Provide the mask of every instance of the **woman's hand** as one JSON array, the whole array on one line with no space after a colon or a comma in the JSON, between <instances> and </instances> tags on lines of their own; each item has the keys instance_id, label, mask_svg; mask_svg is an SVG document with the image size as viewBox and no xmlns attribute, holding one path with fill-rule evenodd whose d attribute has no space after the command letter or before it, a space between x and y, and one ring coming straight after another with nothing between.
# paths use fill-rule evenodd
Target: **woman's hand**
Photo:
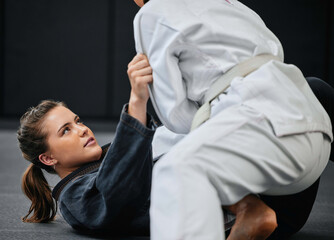
<instances>
[{"instance_id":1,"label":"woman's hand","mask_svg":"<svg viewBox=\"0 0 334 240\"><path fill-rule=\"evenodd\" d=\"M137 54L133 59L128 65L128 69L127 71L131 86L132 90L131 91L131 95L139 100L146 102L147 102L149 97L148 86L149 83L152 83L153 79L152 74L152 69L150 65L147 57L143 54Z\"/></svg>"},{"instance_id":2,"label":"woman's hand","mask_svg":"<svg viewBox=\"0 0 334 240\"><path fill-rule=\"evenodd\" d=\"M130 115L136 118L146 126L146 105L149 98L148 84L153 83L152 69L150 66L148 59L144 54L137 54L133 59L128 65L127 73L130 81L131 87L131 93L129 103L129 107L128 111Z\"/></svg>"}]
</instances>

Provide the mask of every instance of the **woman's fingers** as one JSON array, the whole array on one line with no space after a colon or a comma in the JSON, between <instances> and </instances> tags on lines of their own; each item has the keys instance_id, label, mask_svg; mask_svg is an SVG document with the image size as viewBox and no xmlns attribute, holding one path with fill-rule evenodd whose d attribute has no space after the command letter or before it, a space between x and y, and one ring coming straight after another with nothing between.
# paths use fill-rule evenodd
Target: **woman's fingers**
<instances>
[{"instance_id":1,"label":"woman's fingers","mask_svg":"<svg viewBox=\"0 0 334 240\"><path fill-rule=\"evenodd\" d=\"M147 60L148 63L148 60L146 56L147 55L141 54L137 54L128 65L128 67L129 67L136 64L137 63L143 60Z\"/></svg>"},{"instance_id":2,"label":"woman's fingers","mask_svg":"<svg viewBox=\"0 0 334 240\"><path fill-rule=\"evenodd\" d=\"M148 87L148 83L149 84L153 82L152 69L146 56L142 54L140 54L135 56L131 62L129 63L127 72L128 74L132 90L131 91L131 95L130 99L132 100L134 99L142 101L146 103L149 97Z\"/></svg>"},{"instance_id":3,"label":"woman's fingers","mask_svg":"<svg viewBox=\"0 0 334 240\"><path fill-rule=\"evenodd\" d=\"M152 75L144 75L146 76L142 76L138 78L137 84L141 84L139 85L143 84L146 85L153 82L153 78Z\"/></svg>"},{"instance_id":4,"label":"woman's fingers","mask_svg":"<svg viewBox=\"0 0 334 240\"><path fill-rule=\"evenodd\" d=\"M146 125L146 105L149 98L148 83L152 83L153 79L152 74L152 70L149 64L149 62L146 56L141 54L135 56L128 66L128 71L127 71L129 78L131 86L131 93L130 95L128 113L133 117L139 120L142 124Z\"/></svg>"},{"instance_id":5,"label":"woman's fingers","mask_svg":"<svg viewBox=\"0 0 334 240\"><path fill-rule=\"evenodd\" d=\"M149 76L153 78L152 75L152 69L149 65L148 67L143 68L139 70L130 71L132 70L130 69L129 68L128 73L129 79L132 85L134 82L141 81L138 79L144 76ZM149 83L151 83L150 81Z\"/></svg>"},{"instance_id":6,"label":"woman's fingers","mask_svg":"<svg viewBox=\"0 0 334 240\"><path fill-rule=\"evenodd\" d=\"M150 65L146 56L144 55L137 55L132 62L132 63L129 64L127 72L131 83L134 84L134 82L138 81L140 80L136 79L142 76L152 75L152 69ZM150 82L147 83L151 83L151 80Z\"/></svg>"},{"instance_id":7,"label":"woman's fingers","mask_svg":"<svg viewBox=\"0 0 334 240\"><path fill-rule=\"evenodd\" d=\"M143 60L143 56L140 54L139 54L135 56L128 65L128 67L135 64L136 63L141 60Z\"/></svg>"},{"instance_id":8,"label":"woman's fingers","mask_svg":"<svg viewBox=\"0 0 334 240\"><path fill-rule=\"evenodd\" d=\"M135 81L131 83L131 97L135 99L139 99L146 102L148 100L149 96L148 88L148 84L152 82L153 80L153 79L152 75L147 75L145 76L137 77Z\"/></svg>"},{"instance_id":9,"label":"woman's fingers","mask_svg":"<svg viewBox=\"0 0 334 240\"><path fill-rule=\"evenodd\" d=\"M144 68L141 69L136 71L136 75L139 76L140 76L152 75L152 69L149 65L148 67Z\"/></svg>"},{"instance_id":10,"label":"woman's fingers","mask_svg":"<svg viewBox=\"0 0 334 240\"><path fill-rule=\"evenodd\" d=\"M145 87L149 84L153 82L153 76L151 75L142 75L144 76L140 76L136 78L136 80L131 83L132 87L137 88L142 87L146 86Z\"/></svg>"},{"instance_id":11,"label":"woman's fingers","mask_svg":"<svg viewBox=\"0 0 334 240\"><path fill-rule=\"evenodd\" d=\"M135 70L139 70L148 67L146 66L150 66L149 62L147 61L149 60L143 59L145 60L141 60L137 62L134 64L128 66L128 70L135 71Z\"/></svg>"}]
</instances>

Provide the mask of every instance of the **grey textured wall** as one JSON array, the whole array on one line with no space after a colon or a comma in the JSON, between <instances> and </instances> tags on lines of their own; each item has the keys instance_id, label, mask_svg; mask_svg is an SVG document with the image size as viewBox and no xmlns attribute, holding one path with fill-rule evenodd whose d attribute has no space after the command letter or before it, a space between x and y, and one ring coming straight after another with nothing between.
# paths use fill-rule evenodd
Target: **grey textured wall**
<instances>
[{"instance_id":1,"label":"grey textured wall","mask_svg":"<svg viewBox=\"0 0 334 240\"><path fill-rule=\"evenodd\" d=\"M0 56L0 118L20 116L29 106L35 105L42 99L50 98L65 101L75 112L85 117L108 119L117 119L122 105L128 100L130 88L126 73L127 65L135 53L132 30L132 20L138 9L132 0L47 0L0 0ZM258 1L250 0L241 0L247 5L257 11L272 31L280 38L285 50L285 61L299 66L306 76L319 76L334 86L334 73L332 67L334 63L334 5L331 0L262 0Z\"/></svg>"}]
</instances>

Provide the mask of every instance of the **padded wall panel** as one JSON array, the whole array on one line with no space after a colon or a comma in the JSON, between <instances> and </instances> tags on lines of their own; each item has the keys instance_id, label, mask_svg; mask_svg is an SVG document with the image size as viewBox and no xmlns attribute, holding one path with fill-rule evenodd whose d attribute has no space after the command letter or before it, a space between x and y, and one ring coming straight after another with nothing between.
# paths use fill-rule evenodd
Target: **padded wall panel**
<instances>
[{"instance_id":1,"label":"padded wall panel","mask_svg":"<svg viewBox=\"0 0 334 240\"><path fill-rule=\"evenodd\" d=\"M326 79L326 70L327 32L327 13L328 1L310 0L285 0L281 1L269 0L264 1L244 0L240 0L253 9L260 15L267 25L279 38L283 46L285 53L285 62L295 64L302 70L305 76L315 76Z\"/></svg>"},{"instance_id":2,"label":"padded wall panel","mask_svg":"<svg viewBox=\"0 0 334 240\"><path fill-rule=\"evenodd\" d=\"M4 47L3 37L4 35L4 9L3 0L0 0L0 118L3 114L3 110L4 92L4 84L3 80L4 68L4 53L3 55Z\"/></svg>"},{"instance_id":3,"label":"padded wall panel","mask_svg":"<svg viewBox=\"0 0 334 240\"><path fill-rule=\"evenodd\" d=\"M329 43L329 47L330 49L328 50L329 54L328 71L329 69L329 82L333 88L334 86L334 3L332 0L328 0L330 1L330 11L329 9L330 15L330 24L328 28L329 33L328 34L329 39L330 39Z\"/></svg>"},{"instance_id":4,"label":"padded wall panel","mask_svg":"<svg viewBox=\"0 0 334 240\"><path fill-rule=\"evenodd\" d=\"M46 98L53 98L66 101L71 108L82 116L118 119L121 106L129 100L130 86L126 73L127 65L135 54L132 24L133 18L139 9L133 1L123 0L70 0L35 0L31 1L19 0L0 0L5 3L4 14L4 34L0 36L4 42L4 79L0 79L0 116L17 116L22 114L28 106L34 105L40 100ZM300 67L306 76L318 76L334 84L334 44L333 29L334 23L333 14L334 10L332 0L285 0L281 1L273 0L240 0L256 11L264 20L268 26L279 38L284 46L286 62L295 64ZM331 19L331 28L327 25ZM327 10L331 4L331 11Z\"/></svg>"},{"instance_id":5,"label":"padded wall panel","mask_svg":"<svg viewBox=\"0 0 334 240\"><path fill-rule=\"evenodd\" d=\"M113 19L109 19L112 24L112 34L113 38L110 42L110 59L109 63L110 71L109 79L108 81L112 81L112 84L109 83L109 87L111 94L108 99L108 115L118 117L124 103L128 102L130 93L130 84L127 75L127 66L128 64L136 54L133 33L133 20L136 14L139 9L133 1L123 0L114 0L112 10Z\"/></svg>"},{"instance_id":6,"label":"padded wall panel","mask_svg":"<svg viewBox=\"0 0 334 240\"><path fill-rule=\"evenodd\" d=\"M4 116L21 115L27 107L38 103L41 99L52 98L66 101L73 110L83 116L102 117L106 115L106 97L107 91L106 87L107 71L108 23L108 0L95 1L91 0L36 0L32 1L20 0L5 0L5 49Z\"/></svg>"}]
</instances>

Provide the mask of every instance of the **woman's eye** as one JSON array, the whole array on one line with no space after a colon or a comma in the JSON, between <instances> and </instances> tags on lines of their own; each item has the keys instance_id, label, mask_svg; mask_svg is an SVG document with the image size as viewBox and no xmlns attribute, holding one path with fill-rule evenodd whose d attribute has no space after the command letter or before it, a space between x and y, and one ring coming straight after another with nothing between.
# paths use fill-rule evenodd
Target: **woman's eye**
<instances>
[{"instance_id":1,"label":"woman's eye","mask_svg":"<svg viewBox=\"0 0 334 240\"><path fill-rule=\"evenodd\" d=\"M78 119L77 122L77 124L83 124L83 121L80 119Z\"/></svg>"},{"instance_id":2,"label":"woman's eye","mask_svg":"<svg viewBox=\"0 0 334 240\"><path fill-rule=\"evenodd\" d=\"M64 128L63 133L64 134L68 133L70 131L69 127L65 127L67 128Z\"/></svg>"}]
</instances>

